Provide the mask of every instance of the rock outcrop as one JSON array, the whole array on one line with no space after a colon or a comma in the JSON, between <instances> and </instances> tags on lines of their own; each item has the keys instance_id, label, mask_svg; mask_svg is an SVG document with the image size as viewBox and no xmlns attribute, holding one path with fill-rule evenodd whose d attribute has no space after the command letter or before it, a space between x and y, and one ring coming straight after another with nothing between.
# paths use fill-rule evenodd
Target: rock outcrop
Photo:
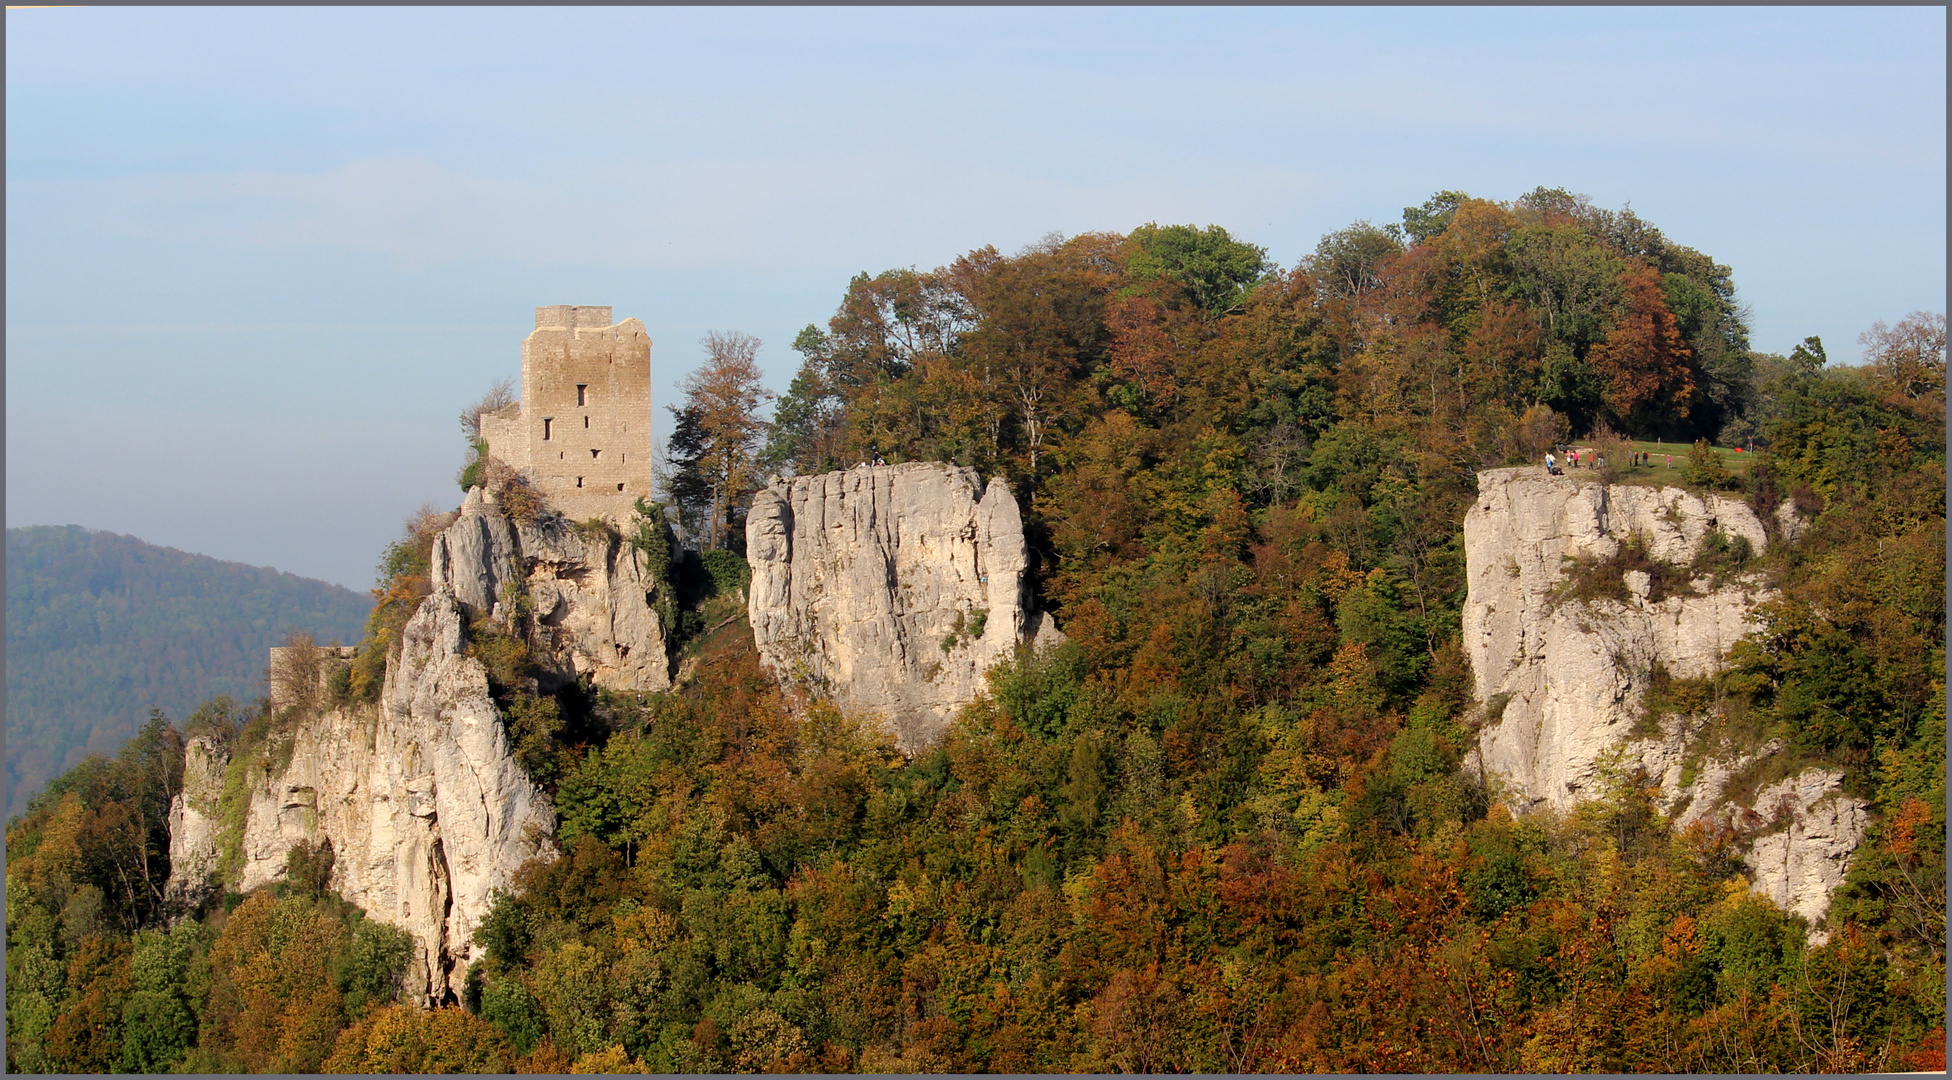
<instances>
[{"instance_id":1,"label":"rock outcrop","mask_svg":"<svg viewBox=\"0 0 1952 1080\"><path fill-rule=\"evenodd\" d=\"M193 736L186 741L182 792L172 799L169 821L171 877L166 885L166 896L172 902L185 906L194 904L218 870L217 859L220 837L220 802L230 757L227 747L203 736Z\"/></svg>"},{"instance_id":2,"label":"rock outcrop","mask_svg":"<svg viewBox=\"0 0 1952 1080\"><path fill-rule=\"evenodd\" d=\"M1479 498L1465 518L1468 595L1462 618L1464 641L1481 696L1499 716L1480 735L1485 768L1507 779L1514 808L1570 807L1591 784L1601 759L1621 742L1639 715L1640 700L1657 667L1678 679L1714 674L1730 646L1756 627L1749 615L1761 591L1761 582L1748 577L1718 588L1703 579L1692 582L1694 594L1651 599L1645 572L1627 571L1628 599L1573 600L1559 595L1569 560L1613 558L1638 533L1651 559L1686 566L1711 530L1743 538L1759 553L1769 539L1748 505L1721 497L1703 498L1680 490L1600 484L1530 469L1500 469L1479 474Z\"/></svg>"},{"instance_id":3,"label":"rock outcrop","mask_svg":"<svg viewBox=\"0 0 1952 1080\"><path fill-rule=\"evenodd\" d=\"M405 627L398 653L389 660L380 701L327 708L295 706L245 761L231 762L207 739L190 741L184 793L172 809L172 891L188 898L211 871L240 892L278 879L295 843L331 844L334 860L329 886L375 919L407 929L417 945L408 988L431 1005L454 1000L477 951L472 939L496 889L508 886L516 869L534 857L553 855L554 808L513 755L482 664L467 653L469 618L509 619L520 608L533 622L527 630L548 681L587 675L598 685L620 689L660 689L670 685L666 636L648 595L656 579L637 550L606 533L585 534L555 518L512 525L477 488L454 523L433 542L430 592ZM215 820L227 775L248 805L231 831Z\"/></svg>"},{"instance_id":4,"label":"rock outcrop","mask_svg":"<svg viewBox=\"0 0 1952 1080\"><path fill-rule=\"evenodd\" d=\"M459 518L434 545L432 578L448 582L456 600L470 610L508 624L521 606L524 619L532 624L533 641L546 683L557 684L587 675L595 686L616 690L663 690L671 685L670 636L650 598L667 569L649 567L642 552L609 532L572 524L556 514L511 524L477 488L469 493Z\"/></svg>"},{"instance_id":5,"label":"rock outcrop","mask_svg":"<svg viewBox=\"0 0 1952 1080\"><path fill-rule=\"evenodd\" d=\"M1762 789L1747 811L1764 831L1753 840L1747 859L1757 889L1786 910L1802 915L1815 927L1827 912L1832 893L1843 881L1850 856L1867 833L1868 815L1865 803L1841 792L1843 773L1833 770L1811 769Z\"/></svg>"},{"instance_id":6,"label":"rock outcrop","mask_svg":"<svg viewBox=\"0 0 1952 1080\"><path fill-rule=\"evenodd\" d=\"M1658 675L1693 680L1718 673L1732 645L1759 626L1752 611L1771 592L1757 574L1692 572L1705 543L1716 533L1725 544L1760 554L1770 543L1769 531L1745 502L1671 488L1604 484L1578 476L1549 477L1535 467L1480 472L1478 497L1464 523L1469 593L1462 618L1464 643L1486 713L1475 758L1505 801L1518 812L1547 807L1563 811L1598 793L1608 778L1638 771L1660 782L1662 807L1681 826L1708 819L1747 831L1755 886L1787 909L1820 921L1850 852L1863 837L1864 804L1838 791L1839 774L1812 769L1766 789L1749 805L1729 805L1723 790L1734 775L1782 749L1777 743L1738 750L1718 761L1700 741L1701 717L1670 717L1649 734L1642 723L1643 698ZM1624 569L1615 595L1581 595L1575 575L1593 574L1632 542L1675 587L1661 591L1647 569ZM1792 513L1773 522L1778 536L1793 536L1800 524Z\"/></svg>"},{"instance_id":7,"label":"rock outcrop","mask_svg":"<svg viewBox=\"0 0 1952 1080\"><path fill-rule=\"evenodd\" d=\"M903 463L775 481L755 497L747 522L747 557L753 571L747 606L761 661L782 681L832 698L845 709L878 714L905 751L914 752L938 740L958 709L981 694L987 669L1022 643L1062 641L1051 619L1035 610L1025 580L1027 553L1018 506L1000 477L981 487L974 469L938 463Z\"/></svg>"}]
</instances>

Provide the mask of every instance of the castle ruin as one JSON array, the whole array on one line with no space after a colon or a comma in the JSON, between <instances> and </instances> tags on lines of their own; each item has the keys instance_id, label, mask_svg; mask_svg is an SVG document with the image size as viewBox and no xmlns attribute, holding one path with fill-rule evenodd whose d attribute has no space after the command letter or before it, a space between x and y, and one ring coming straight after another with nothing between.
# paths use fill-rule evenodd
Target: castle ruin
<instances>
[{"instance_id":1,"label":"castle ruin","mask_svg":"<svg viewBox=\"0 0 1952 1080\"><path fill-rule=\"evenodd\" d=\"M633 317L613 324L610 306L555 305L535 308L535 328L523 343L520 401L481 417L481 434L490 455L522 474L553 507L572 520L625 518L638 499L652 495L650 339L643 324Z\"/></svg>"}]
</instances>

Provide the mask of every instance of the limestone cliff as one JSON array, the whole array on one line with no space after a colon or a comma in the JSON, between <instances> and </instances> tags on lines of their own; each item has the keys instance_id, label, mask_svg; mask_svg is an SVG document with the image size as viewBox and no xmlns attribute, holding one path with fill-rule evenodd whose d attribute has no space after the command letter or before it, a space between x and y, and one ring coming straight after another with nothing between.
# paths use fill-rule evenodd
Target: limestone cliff
<instances>
[{"instance_id":1,"label":"limestone cliff","mask_svg":"<svg viewBox=\"0 0 1952 1080\"><path fill-rule=\"evenodd\" d=\"M322 707L297 704L281 712L270 736L233 762L210 740L190 741L184 790L172 812L172 891L188 899L212 872L230 889L247 890L279 878L293 844L330 842L335 857L329 885L376 919L407 929L417 945L408 991L431 1003L453 1000L478 949L471 940L495 889L508 886L515 870L533 857L553 855L553 807L514 757L481 663L467 654L467 620L476 616L508 621L517 610L544 670L543 682L587 675L598 685L620 689L660 689L670 685L665 633L648 597L655 579L639 551L607 533L586 534L556 518L513 524L476 488L451 526L433 540L429 594L406 625L397 654L390 658L379 702ZM228 827L217 819L227 783L242 812Z\"/></svg>"},{"instance_id":2,"label":"limestone cliff","mask_svg":"<svg viewBox=\"0 0 1952 1080\"><path fill-rule=\"evenodd\" d=\"M1660 783L1663 808L1680 824L1712 819L1746 831L1756 887L1790 910L1819 922L1865 826L1864 804L1838 791L1841 775L1814 769L1764 789L1748 806L1730 806L1722 791L1733 775L1782 749L1771 743L1718 761L1698 739L1703 718L1669 718L1656 733L1635 735L1645 696L1659 673L1675 679L1699 679L1719 672L1730 646L1758 627L1752 610L1771 593L1758 574L1694 572L1706 540L1761 553L1771 543L1770 530L1743 501L1671 488L1609 485L1574 475L1551 477L1534 467L1479 473L1479 494L1464 523L1469 593L1462 618L1464 643L1486 711L1476 761L1514 810L1566 809L1595 794L1607 776L1641 771ZM1581 595L1578 577L1617 559L1631 543L1650 564L1621 572L1614 595ZM1792 536L1798 524L1792 514L1774 523L1777 536Z\"/></svg>"},{"instance_id":3,"label":"limestone cliff","mask_svg":"<svg viewBox=\"0 0 1952 1080\"><path fill-rule=\"evenodd\" d=\"M747 555L753 571L747 607L761 660L779 679L830 696L844 708L880 715L905 751L913 752L938 740L956 711L982 693L984 672L1023 642L1062 640L1051 620L1035 610L1025 580L1027 555L1018 506L1000 477L982 488L973 469L939 463L903 463L776 481L755 497L747 523Z\"/></svg>"},{"instance_id":4,"label":"limestone cliff","mask_svg":"<svg viewBox=\"0 0 1952 1080\"><path fill-rule=\"evenodd\" d=\"M220 841L220 803L230 756L226 746L199 735L186 740L182 791L172 799L169 822L171 876L166 886L166 895L179 905L193 902L218 871L217 860Z\"/></svg>"},{"instance_id":5,"label":"limestone cliff","mask_svg":"<svg viewBox=\"0 0 1952 1080\"><path fill-rule=\"evenodd\" d=\"M523 608L547 683L561 683L587 675L596 686L617 690L662 690L671 684L670 636L650 598L666 569L647 566L644 554L612 533L576 526L555 514L513 524L496 510L491 500L476 489L470 493L459 518L434 545L432 575L436 581L447 581L455 599L471 612L490 615L506 625L515 614L510 604Z\"/></svg>"}]
</instances>

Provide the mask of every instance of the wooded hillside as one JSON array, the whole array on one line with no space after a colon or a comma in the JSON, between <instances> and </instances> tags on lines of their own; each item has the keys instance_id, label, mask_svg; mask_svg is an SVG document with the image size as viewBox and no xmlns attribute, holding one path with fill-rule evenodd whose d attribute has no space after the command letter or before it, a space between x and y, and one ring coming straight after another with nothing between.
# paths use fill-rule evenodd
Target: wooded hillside
<instances>
[{"instance_id":1,"label":"wooded hillside","mask_svg":"<svg viewBox=\"0 0 1952 1080\"><path fill-rule=\"evenodd\" d=\"M247 699L261 694L267 650L295 629L326 640L357 641L372 600L345 588L261 567L223 561L146 543L133 537L75 527L33 526L6 530L7 754L8 815L18 814L49 778L91 753L114 755L155 707L181 719L214 694Z\"/></svg>"},{"instance_id":2,"label":"wooded hillside","mask_svg":"<svg viewBox=\"0 0 1952 1080\"><path fill-rule=\"evenodd\" d=\"M690 681L670 694L564 693L548 760L564 857L526 868L477 936L487 951L460 1007L421 1013L386 1003L387 945L320 891L313 853L295 852L291 881L164 935L113 899L136 856L108 839L142 789L133 779L61 784L9 833L9 1065L70 1070L147 1067L376 1071L1855 1071L1944 1067L1944 318L1871 328L1864 367L1827 366L1815 338L1785 357L1751 352L1730 271L1636 217L1543 188L1508 205L1444 192L1389 226L1351 225L1288 270L1223 229L1148 225L854 279L830 320L799 335L802 364L759 451L772 469L823 470L867 458L953 460L1012 481L1033 536L1039 589L1072 643L1004 665L938 749L905 761L870 720L784 697L759 667L736 597L704 598ZM1785 739L1804 762L1841 766L1875 818L1820 936L1744 886L1741 837L1728 828L1670 829L1642 776L1620 772L1575 814L1512 817L1462 762L1483 719L1457 639L1463 584L1460 526L1480 467L1531 462L1573 437L1605 447L1629 436L1699 444L1676 481L1737 492L1763 514L1793 500L1811 527L1748 563L1783 591L1722 677L1672 690L1651 709L1699 710L1735 744ZM698 486L716 531L738 468L720 468ZM1713 438L1762 452L1741 476L1708 459ZM509 647L500 678L520 679L521 651Z\"/></svg>"}]
</instances>

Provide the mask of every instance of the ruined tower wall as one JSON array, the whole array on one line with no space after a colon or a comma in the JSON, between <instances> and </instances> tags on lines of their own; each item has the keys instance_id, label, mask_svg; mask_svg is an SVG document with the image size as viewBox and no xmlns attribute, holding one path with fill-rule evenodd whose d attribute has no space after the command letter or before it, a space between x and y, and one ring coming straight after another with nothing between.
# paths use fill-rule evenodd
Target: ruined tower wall
<instances>
[{"instance_id":1,"label":"ruined tower wall","mask_svg":"<svg viewBox=\"0 0 1952 1080\"><path fill-rule=\"evenodd\" d=\"M634 317L613 325L611 307L556 305L536 308L536 327L523 343L522 391L519 405L484 417L482 430L493 455L526 475L548 502L574 521L597 517L622 518L639 498L651 496L651 434L650 339L643 324Z\"/></svg>"},{"instance_id":2,"label":"ruined tower wall","mask_svg":"<svg viewBox=\"0 0 1952 1080\"><path fill-rule=\"evenodd\" d=\"M492 413L483 413L480 418L481 436L489 444L491 454L519 472L526 472L531 466L530 450L521 412L521 406L519 402Z\"/></svg>"}]
</instances>

